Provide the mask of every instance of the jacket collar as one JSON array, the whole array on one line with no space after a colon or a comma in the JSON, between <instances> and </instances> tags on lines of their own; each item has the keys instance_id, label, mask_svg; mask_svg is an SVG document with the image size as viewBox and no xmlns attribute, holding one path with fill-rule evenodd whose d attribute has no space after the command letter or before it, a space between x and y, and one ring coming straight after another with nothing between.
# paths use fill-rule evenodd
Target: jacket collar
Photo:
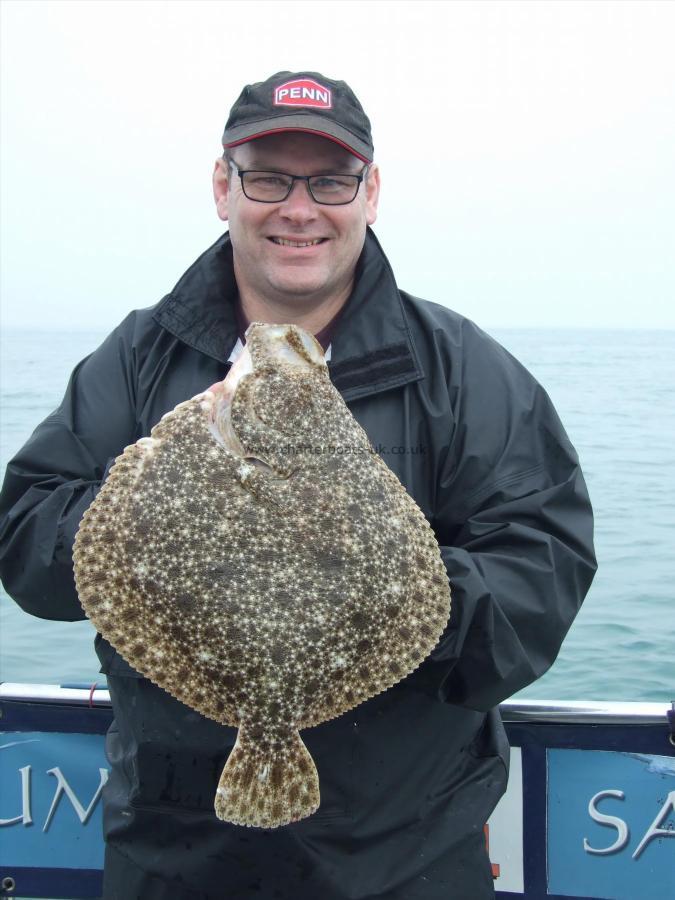
<instances>
[{"instance_id":1,"label":"jacket collar","mask_svg":"<svg viewBox=\"0 0 675 900\"><path fill-rule=\"evenodd\" d=\"M355 286L333 335L329 368L331 379L346 401L388 390L422 378L423 374L411 335L409 326L392 270L372 230L368 228L362 253L357 264ZM187 270L171 293L159 303L154 314L154 321L187 345L225 364L237 339L237 325L234 308L237 289L233 271L231 243L227 232Z\"/></svg>"}]
</instances>

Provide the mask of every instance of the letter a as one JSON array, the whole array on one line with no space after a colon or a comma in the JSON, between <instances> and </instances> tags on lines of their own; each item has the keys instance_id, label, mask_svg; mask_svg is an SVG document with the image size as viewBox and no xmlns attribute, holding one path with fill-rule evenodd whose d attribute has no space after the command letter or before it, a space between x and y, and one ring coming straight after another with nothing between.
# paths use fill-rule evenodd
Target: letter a
<instances>
[{"instance_id":1,"label":"letter a","mask_svg":"<svg viewBox=\"0 0 675 900\"><path fill-rule=\"evenodd\" d=\"M670 812L675 812L675 791L671 791L668 795L662 809L659 812L647 831L645 835L633 854L633 859L637 859L650 840L657 836L666 837L675 837L675 832L672 828L664 828L660 827L665 821Z\"/></svg>"}]
</instances>

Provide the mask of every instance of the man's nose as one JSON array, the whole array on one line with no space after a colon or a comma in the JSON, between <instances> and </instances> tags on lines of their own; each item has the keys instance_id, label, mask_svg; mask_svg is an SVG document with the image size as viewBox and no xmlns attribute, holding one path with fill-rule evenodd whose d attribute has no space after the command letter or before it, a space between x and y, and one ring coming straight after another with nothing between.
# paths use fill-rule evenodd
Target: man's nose
<instances>
[{"instance_id":1,"label":"man's nose","mask_svg":"<svg viewBox=\"0 0 675 900\"><path fill-rule=\"evenodd\" d=\"M307 221L316 217L317 213L317 204L313 199L309 191L309 187L307 181L294 181L290 194L281 204L280 213L282 216L288 218L293 221Z\"/></svg>"}]
</instances>

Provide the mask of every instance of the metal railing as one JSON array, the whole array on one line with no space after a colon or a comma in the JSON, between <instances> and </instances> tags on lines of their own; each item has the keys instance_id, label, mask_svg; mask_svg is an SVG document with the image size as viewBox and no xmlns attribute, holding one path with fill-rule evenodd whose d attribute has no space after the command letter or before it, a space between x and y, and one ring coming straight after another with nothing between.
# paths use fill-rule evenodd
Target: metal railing
<instances>
[{"instance_id":1,"label":"metal railing","mask_svg":"<svg viewBox=\"0 0 675 900\"><path fill-rule=\"evenodd\" d=\"M499 706L503 720L509 722L535 722L553 724L557 723L616 724L665 724L672 706L666 702L570 701L507 700ZM89 685L56 685L2 682L0 686L0 701L8 700L67 705L105 707L111 705L109 691L96 683Z\"/></svg>"}]
</instances>

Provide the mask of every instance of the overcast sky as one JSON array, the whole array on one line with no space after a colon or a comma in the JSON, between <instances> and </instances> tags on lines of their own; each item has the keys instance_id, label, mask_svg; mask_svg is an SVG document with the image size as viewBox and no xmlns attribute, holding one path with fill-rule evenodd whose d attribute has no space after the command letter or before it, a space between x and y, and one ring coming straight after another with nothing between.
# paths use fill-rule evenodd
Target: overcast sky
<instances>
[{"instance_id":1,"label":"overcast sky","mask_svg":"<svg viewBox=\"0 0 675 900\"><path fill-rule=\"evenodd\" d=\"M111 328L132 308L152 305L170 290L184 270L223 230L213 207L210 178L227 113L245 83L262 80L279 69L314 69L351 83L370 117L384 186L376 230L402 288L455 309L485 326L675 327L675 4L667 2L204 2L39 2L4 0L1 10L1 200L2 314L4 325Z\"/></svg>"}]
</instances>

